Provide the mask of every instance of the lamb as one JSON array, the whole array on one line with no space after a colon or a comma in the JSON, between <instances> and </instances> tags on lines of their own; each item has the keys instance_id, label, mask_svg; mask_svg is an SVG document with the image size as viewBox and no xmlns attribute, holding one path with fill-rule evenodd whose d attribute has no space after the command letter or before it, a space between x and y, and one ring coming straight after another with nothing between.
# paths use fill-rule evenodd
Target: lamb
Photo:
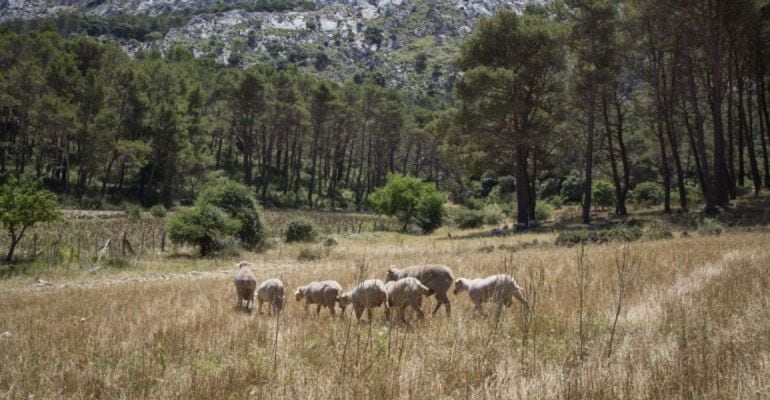
<instances>
[{"instance_id":1,"label":"lamb","mask_svg":"<svg viewBox=\"0 0 770 400\"><path fill-rule=\"evenodd\" d=\"M246 309L248 309L254 298L254 294L257 284L256 279L251 270L252 264L243 261L238 264L238 271L235 276L234 283L236 288L237 302L236 307L242 307L242 301L246 299Z\"/></svg>"},{"instance_id":2,"label":"lamb","mask_svg":"<svg viewBox=\"0 0 770 400\"><path fill-rule=\"evenodd\" d=\"M272 310L279 312L282 310L284 302L284 285L282 281L276 278L272 278L264 281L258 286L257 291L258 310L261 315L261 308L263 303L268 302L268 315L270 315Z\"/></svg>"},{"instance_id":3,"label":"lamb","mask_svg":"<svg viewBox=\"0 0 770 400\"><path fill-rule=\"evenodd\" d=\"M295 290L295 297L298 302L305 298L305 303L304 308L306 313L309 305L313 304L317 305L316 314L319 315L322 306L329 309L333 318L335 315L335 306L337 301L337 297L342 293L342 289L338 282L332 280L312 282Z\"/></svg>"},{"instance_id":4,"label":"lamb","mask_svg":"<svg viewBox=\"0 0 770 400\"><path fill-rule=\"evenodd\" d=\"M505 274L500 274L481 279L470 279L458 278L455 282L454 294L456 295L463 291L467 291L477 310L483 315L485 315L481 304L491 300L497 304L497 313L499 314L502 306L510 307L512 304L512 297L515 297L529 310L529 303L524 297L522 288L516 282L512 276Z\"/></svg>"},{"instance_id":5,"label":"lamb","mask_svg":"<svg viewBox=\"0 0 770 400\"><path fill-rule=\"evenodd\" d=\"M446 310L447 316L451 316L451 304L447 294L454 280L451 269L444 265L421 265L417 266L412 266L402 269L392 267L387 271L386 282L395 281L408 277L413 277L420 281L423 285L429 288L429 292L426 294L426 298L436 293L437 304L432 313L433 316L443 303Z\"/></svg>"},{"instance_id":6,"label":"lamb","mask_svg":"<svg viewBox=\"0 0 770 400\"><path fill-rule=\"evenodd\" d=\"M395 281L388 281L385 285L387 291L388 301L387 317L390 321L391 315L391 311L394 307L398 309L399 315L402 322L406 324L407 322L404 315L404 311L406 307L411 305L413 309L417 312L419 320L423 318L424 314L421 309L422 296L430 292L429 288L420 283L420 281L413 277L408 277Z\"/></svg>"},{"instance_id":7,"label":"lamb","mask_svg":"<svg viewBox=\"0 0 770 400\"><path fill-rule=\"evenodd\" d=\"M344 316L345 309L347 305L352 304L357 320L360 321L365 308L370 322L372 319L372 308L378 307L384 304L386 311L386 315L389 315L389 311L387 291L385 285L381 280L375 279L369 279L361 283L352 290L337 297Z\"/></svg>"}]
</instances>

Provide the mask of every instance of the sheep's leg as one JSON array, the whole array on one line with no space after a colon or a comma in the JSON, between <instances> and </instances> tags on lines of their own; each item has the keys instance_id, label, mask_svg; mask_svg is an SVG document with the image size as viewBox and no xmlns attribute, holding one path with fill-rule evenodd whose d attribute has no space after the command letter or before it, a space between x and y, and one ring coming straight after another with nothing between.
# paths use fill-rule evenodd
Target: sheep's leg
<instances>
[{"instance_id":1,"label":"sheep's leg","mask_svg":"<svg viewBox=\"0 0 770 400\"><path fill-rule=\"evenodd\" d=\"M358 322L360 322L361 317L363 313L363 309L355 308L355 312L356 316Z\"/></svg>"},{"instance_id":2,"label":"sheep's leg","mask_svg":"<svg viewBox=\"0 0 770 400\"><path fill-rule=\"evenodd\" d=\"M483 309L482 304L481 302L475 302L475 307L478 312L484 317L488 317L487 316Z\"/></svg>"},{"instance_id":3,"label":"sheep's leg","mask_svg":"<svg viewBox=\"0 0 770 400\"><path fill-rule=\"evenodd\" d=\"M304 305L304 312L307 313L308 311L309 303L307 300Z\"/></svg>"},{"instance_id":4,"label":"sheep's leg","mask_svg":"<svg viewBox=\"0 0 770 400\"><path fill-rule=\"evenodd\" d=\"M419 319L420 319L424 318L424 314L422 310L421 311L421 307L416 299L412 299L410 302L410 304L417 314Z\"/></svg>"},{"instance_id":5,"label":"sheep's leg","mask_svg":"<svg viewBox=\"0 0 770 400\"><path fill-rule=\"evenodd\" d=\"M451 316L451 304L449 299L446 294L447 293L436 293L436 298L438 302L432 313L432 315L436 315L435 314L438 310L441 304L444 304L447 314L447 316Z\"/></svg>"},{"instance_id":6,"label":"sheep's leg","mask_svg":"<svg viewBox=\"0 0 770 400\"><path fill-rule=\"evenodd\" d=\"M408 304L405 304L399 308L399 315L401 320L404 324L408 324L405 318L405 309L407 305Z\"/></svg>"},{"instance_id":7,"label":"sheep's leg","mask_svg":"<svg viewBox=\"0 0 770 400\"><path fill-rule=\"evenodd\" d=\"M498 301L495 314L495 319L496 321L500 319L501 314L503 305L500 301L499 303Z\"/></svg>"},{"instance_id":8,"label":"sheep's leg","mask_svg":"<svg viewBox=\"0 0 770 400\"><path fill-rule=\"evenodd\" d=\"M326 306L329 308L332 318L336 317L335 316L335 305L333 304Z\"/></svg>"},{"instance_id":9,"label":"sheep's leg","mask_svg":"<svg viewBox=\"0 0 770 400\"><path fill-rule=\"evenodd\" d=\"M372 307L370 306L368 307L367 308L367 315L369 322L372 322Z\"/></svg>"},{"instance_id":10,"label":"sheep's leg","mask_svg":"<svg viewBox=\"0 0 770 400\"><path fill-rule=\"evenodd\" d=\"M263 300L258 298L257 303L258 301L258 312L261 316L262 313L262 310Z\"/></svg>"},{"instance_id":11,"label":"sheep's leg","mask_svg":"<svg viewBox=\"0 0 770 400\"><path fill-rule=\"evenodd\" d=\"M320 315L321 305L322 304L318 304L317 307L316 311L316 315L318 316Z\"/></svg>"}]
</instances>

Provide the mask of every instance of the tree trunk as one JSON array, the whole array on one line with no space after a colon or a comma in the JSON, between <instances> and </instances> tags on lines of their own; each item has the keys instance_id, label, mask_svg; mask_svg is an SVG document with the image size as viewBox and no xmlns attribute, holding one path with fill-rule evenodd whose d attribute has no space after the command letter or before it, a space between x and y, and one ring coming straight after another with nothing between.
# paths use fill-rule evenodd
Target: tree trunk
<instances>
[{"instance_id":1,"label":"tree trunk","mask_svg":"<svg viewBox=\"0 0 770 400\"><path fill-rule=\"evenodd\" d=\"M515 146L516 167L516 182L517 204L517 228L528 228L531 219L529 215L530 189L530 183L527 169L528 167L528 158L526 145L520 143Z\"/></svg>"},{"instance_id":2,"label":"tree trunk","mask_svg":"<svg viewBox=\"0 0 770 400\"><path fill-rule=\"evenodd\" d=\"M582 212L582 219L584 224L590 224L590 215L592 199L592 181L593 159L595 120L595 114L596 104L595 106L596 89L592 87L589 95L588 102L587 129L587 141L586 148L584 197L584 202Z\"/></svg>"}]
</instances>

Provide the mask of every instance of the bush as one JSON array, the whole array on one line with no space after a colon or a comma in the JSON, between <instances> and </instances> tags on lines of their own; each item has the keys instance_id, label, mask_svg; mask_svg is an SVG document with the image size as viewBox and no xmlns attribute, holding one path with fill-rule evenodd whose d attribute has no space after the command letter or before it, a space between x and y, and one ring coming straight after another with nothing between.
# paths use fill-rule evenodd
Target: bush
<instances>
[{"instance_id":1,"label":"bush","mask_svg":"<svg viewBox=\"0 0 770 400\"><path fill-rule=\"evenodd\" d=\"M704 235L709 235L716 236L720 235L724 232L725 228L724 224L714 219L706 218L699 225L697 230L699 234Z\"/></svg>"},{"instance_id":2,"label":"bush","mask_svg":"<svg viewBox=\"0 0 770 400\"><path fill-rule=\"evenodd\" d=\"M557 237L556 244L562 246L571 246L582 243L604 243L612 241L622 241L629 242L639 240L643 235L642 229L638 227L617 226L610 229L590 231L577 231L561 232Z\"/></svg>"},{"instance_id":3,"label":"bush","mask_svg":"<svg viewBox=\"0 0 770 400\"><path fill-rule=\"evenodd\" d=\"M560 194L566 201L571 202L578 203L581 201L583 192L583 186L585 182L579 171L574 170L567 175L562 183Z\"/></svg>"},{"instance_id":4,"label":"bush","mask_svg":"<svg viewBox=\"0 0 770 400\"><path fill-rule=\"evenodd\" d=\"M222 209L207 203L200 203L194 207L177 212L170 217L167 223L167 229L171 240L176 243L191 244L199 247L201 256L205 256L225 248L234 239L233 237L241 227L239 221L231 217Z\"/></svg>"},{"instance_id":5,"label":"bush","mask_svg":"<svg viewBox=\"0 0 770 400\"><path fill-rule=\"evenodd\" d=\"M398 174L390 174L386 185L374 192L369 199L376 213L397 217L403 225L402 230L405 231L411 222L416 222L425 233L433 231L443 223L443 218L446 213L444 205L446 198L444 194L438 191L433 183L424 183L417 178Z\"/></svg>"},{"instance_id":6,"label":"bush","mask_svg":"<svg viewBox=\"0 0 770 400\"><path fill-rule=\"evenodd\" d=\"M603 209L612 206L615 202L615 192L614 185L608 181L600 180L595 183L592 190L592 196L594 204L598 206Z\"/></svg>"},{"instance_id":7,"label":"bush","mask_svg":"<svg viewBox=\"0 0 770 400\"><path fill-rule=\"evenodd\" d=\"M634 203L644 205L659 205L663 200L664 194L662 188L656 182L642 182L635 187L631 193L631 198Z\"/></svg>"},{"instance_id":8,"label":"bush","mask_svg":"<svg viewBox=\"0 0 770 400\"><path fill-rule=\"evenodd\" d=\"M129 204L124 206L124 210L126 218L133 221L137 221L142 219L142 214L143 210L140 206L133 204Z\"/></svg>"},{"instance_id":9,"label":"bush","mask_svg":"<svg viewBox=\"0 0 770 400\"><path fill-rule=\"evenodd\" d=\"M287 226L286 235L286 243L295 242L310 242L316 240L317 234L314 224L309 220L302 218L290 220Z\"/></svg>"},{"instance_id":10,"label":"bush","mask_svg":"<svg viewBox=\"0 0 770 400\"><path fill-rule=\"evenodd\" d=\"M503 176L498 178L497 183L497 187L499 191L500 195L506 195L511 194L515 192L515 178L512 176L506 175L508 176Z\"/></svg>"},{"instance_id":11,"label":"bush","mask_svg":"<svg viewBox=\"0 0 770 400\"><path fill-rule=\"evenodd\" d=\"M216 183L205 188L198 198L195 204L209 204L219 208L224 211L241 225L236 235L246 247L252 249L257 247L265 240L265 228L260 219L260 208L252 190L246 186L231 180L227 180Z\"/></svg>"},{"instance_id":12,"label":"bush","mask_svg":"<svg viewBox=\"0 0 770 400\"><path fill-rule=\"evenodd\" d=\"M461 229L468 229L477 228L481 227L484 223L484 216L483 212L479 211L471 210L462 210L455 215L454 221L457 226Z\"/></svg>"},{"instance_id":13,"label":"bush","mask_svg":"<svg viewBox=\"0 0 770 400\"><path fill-rule=\"evenodd\" d=\"M555 208L558 209L562 207L564 205L565 201L564 197L560 195L556 195L546 199L547 203L551 205Z\"/></svg>"},{"instance_id":14,"label":"bush","mask_svg":"<svg viewBox=\"0 0 770 400\"><path fill-rule=\"evenodd\" d=\"M149 211L151 215L157 218L162 218L166 217L167 213L166 209L163 205L159 204L155 204L157 205L152 206Z\"/></svg>"},{"instance_id":15,"label":"bush","mask_svg":"<svg viewBox=\"0 0 770 400\"><path fill-rule=\"evenodd\" d=\"M500 223L505 217L503 211L499 205L495 204L490 204L485 206L482 212L484 216L484 223L491 225L495 225Z\"/></svg>"},{"instance_id":16,"label":"bush","mask_svg":"<svg viewBox=\"0 0 770 400\"><path fill-rule=\"evenodd\" d=\"M643 233L643 237L648 240L655 240L668 239L673 238L673 232L669 229L657 227L653 227L646 229Z\"/></svg>"},{"instance_id":17,"label":"bush","mask_svg":"<svg viewBox=\"0 0 770 400\"><path fill-rule=\"evenodd\" d=\"M550 218L553 211L553 207L546 202L541 201L537 203L535 209L535 214L537 221L548 221Z\"/></svg>"},{"instance_id":18,"label":"bush","mask_svg":"<svg viewBox=\"0 0 770 400\"><path fill-rule=\"evenodd\" d=\"M84 197L77 201L77 205L82 209L89 210L99 210L103 208L103 202L100 198Z\"/></svg>"},{"instance_id":19,"label":"bush","mask_svg":"<svg viewBox=\"0 0 770 400\"><path fill-rule=\"evenodd\" d=\"M301 248L297 258L298 261L313 261L321 259L326 255L323 250L319 248L311 247L304 247Z\"/></svg>"}]
</instances>

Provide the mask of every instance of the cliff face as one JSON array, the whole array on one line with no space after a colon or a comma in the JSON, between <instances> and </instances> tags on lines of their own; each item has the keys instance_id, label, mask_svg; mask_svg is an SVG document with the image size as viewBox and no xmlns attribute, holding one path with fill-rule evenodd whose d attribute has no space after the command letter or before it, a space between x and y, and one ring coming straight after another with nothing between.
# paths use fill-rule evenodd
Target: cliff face
<instances>
[{"instance_id":1,"label":"cliff face","mask_svg":"<svg viewBox=\"0 0 770 400\"><path fill-rule=\"evenodd\" d=\"M183 23L164 32L151 35L143 41L122 41L121 45L130 55L139 50L155 49L164 51L178 45L188 48L195 56L212 55L222 64L247 66L259 63L285 64L292 63L308 71L340 82L362 73L377 74L378 78L394 85L422 86L434 90L449 89L458 73L452 65L463 37L470 32L477 19L491 15L500 8L521 9L528 3L542 0L320 0L303 3L299 1L280 3L282 11L257 11L271 8L256 6L268 2L205 0L53 0L0 0L0 21L37 18L65 13L78 13L93 17L107 17L119 14L137 14L152 17L179 14L188 16Z\"/></svg>"}]
</instances>

